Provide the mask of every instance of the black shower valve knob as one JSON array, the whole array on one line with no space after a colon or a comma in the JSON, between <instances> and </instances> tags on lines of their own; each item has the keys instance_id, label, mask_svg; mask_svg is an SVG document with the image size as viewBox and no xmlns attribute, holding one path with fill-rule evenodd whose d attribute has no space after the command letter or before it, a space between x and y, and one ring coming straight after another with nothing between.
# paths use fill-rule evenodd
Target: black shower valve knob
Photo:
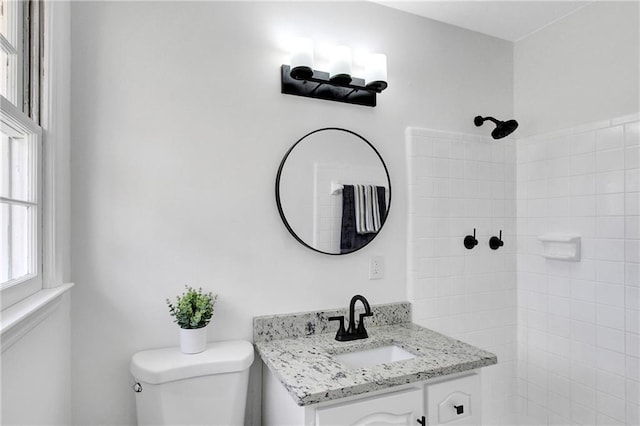
<instances>
[{"instance_id":1,"label":"black shower valve knob","mask_svg":"<svg viewBox=\"0 0 640 426\"><path fill-rule=\"evenodd\" d=\"M470 235L465 236L464 241L464 245L468 250L472 249L478 244L478 240L476 238L476 230L474 227L473 235L474 236Z\"/></svg>"},{"instance_id":2,"label":"black shower valve knob","mask_svg":"<svg viewBox=\"0 0 640 426\"><path fill-rule=\"evenodd\" d=\"M504 242L502 240L502 232L500 229L500 237L492 236L489 241L489 245L492 250L496 250L501 247L504 246Z\"/></svg>"}]
</instances>

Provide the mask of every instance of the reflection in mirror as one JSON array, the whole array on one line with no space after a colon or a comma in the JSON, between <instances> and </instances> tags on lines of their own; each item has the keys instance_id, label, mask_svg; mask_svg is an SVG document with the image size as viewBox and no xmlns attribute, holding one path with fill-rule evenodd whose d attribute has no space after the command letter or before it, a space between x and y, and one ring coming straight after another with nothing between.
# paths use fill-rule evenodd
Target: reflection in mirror
<instances>
[{"instance_id":1,"label":"reflection in mirror","mask_svg":"<svg viewBox=\"0 0 640 426\"><path fill-rule=\"evenodd\" d=\"M292 146L281 162L276 181L276 199L281 217L286 227L299 242L316 251L328 254L345 254L358 250L375 238L385 221L390 206L391 192L388 170L377 150L363 137L349 130L337 128L323 128L305 135Z\"/></svg>"}]
</instances>

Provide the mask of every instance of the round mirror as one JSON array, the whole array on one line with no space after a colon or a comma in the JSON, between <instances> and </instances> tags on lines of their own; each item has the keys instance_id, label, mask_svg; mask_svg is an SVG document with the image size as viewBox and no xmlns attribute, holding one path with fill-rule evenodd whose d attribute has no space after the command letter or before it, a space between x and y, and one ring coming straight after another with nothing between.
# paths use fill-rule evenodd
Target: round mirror
<instances>
[{"instance_id":1,"label":"round mirror","mask_svg":"<svg viewBox=\"0 0 640 426\"><path fill-rule=\"evenodd\" d=\"M322 128L309 133L301 138L288 150L281 163L276 178L276 200L280 215L287 229L302 244L318 252L335 255L351 253L367 245L378 234L386 219L391 201L391 187L387 167L377 150L363 137L349 130L338 128Z\"/></svg>"}]
</instances>

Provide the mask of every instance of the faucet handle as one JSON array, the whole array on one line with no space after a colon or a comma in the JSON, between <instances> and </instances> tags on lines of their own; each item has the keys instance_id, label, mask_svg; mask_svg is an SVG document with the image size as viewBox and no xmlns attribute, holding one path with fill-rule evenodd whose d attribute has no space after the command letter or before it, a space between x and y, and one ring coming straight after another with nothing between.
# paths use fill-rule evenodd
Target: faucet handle
<instances>
[{"instance_id":1,"label":"faucet handle","mask_svg":"<svg viewBox=\"0 0 640 426\"><path fill-rule=\"evenodd\" d=\"M367 338L368 334L365 328L364 321L364 317L369 317L373 315L370 311L369 313L365 313L359 314L359 321L357 329L357 334L363 336L363 338Z\"/></svg>"},{"instance_id":2,"label":"faucet handle","mask_svg":"<svg viewBox=\"0 0 640 426\"><path fill-rule=\"evenodd\" d=\"M327 319L330 321L339 321L339 326L338 330L336 334L335 340L340 341L344 341L347 334L346 331L344 327L344 316L334 316Z\"/></svg>"}]
</instances>

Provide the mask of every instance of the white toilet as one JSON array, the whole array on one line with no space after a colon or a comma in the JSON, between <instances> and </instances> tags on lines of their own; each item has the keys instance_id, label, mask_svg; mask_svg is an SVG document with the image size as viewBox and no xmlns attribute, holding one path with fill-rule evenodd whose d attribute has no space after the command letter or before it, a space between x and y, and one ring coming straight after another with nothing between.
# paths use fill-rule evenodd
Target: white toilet
<instances>
[{"instance_id":1,"label":"white toilet","mask_svg":"<svg viewBox=\"0 0 640 426\"><path fill-rule=\"evenodd\" d=\"M249 369L254 359L253 345L246 341L225 341L209 343L205 351L197 354L183 354L178 347L139 352L133 355L130 368L135 380L137 419L139 425L243 425L249 374Z\"/></svg>"}]
</instances>

